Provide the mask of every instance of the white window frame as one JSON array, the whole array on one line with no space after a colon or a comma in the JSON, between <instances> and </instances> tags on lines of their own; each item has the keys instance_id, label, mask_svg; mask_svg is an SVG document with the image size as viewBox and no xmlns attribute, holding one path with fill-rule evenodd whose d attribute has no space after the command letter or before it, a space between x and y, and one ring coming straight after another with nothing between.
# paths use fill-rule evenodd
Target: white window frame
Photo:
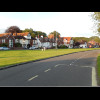
<instances>
[{"instance_id":1,"label":"white window frame","mask_svg":"<svg viewBox=\"0 0 100 100\"><path fill-rule=\"evenodd\" d=\"M5 39L2 39L2 43L5 43Z\"/></svg>"},{"instance_id":2,"label":"white window frame","mask_svg":"<svg viewBox=\"0 0 100 100\"><path fill-rule=\"evenodd\" d=\"M9 39L9 47L13 47L13 39Z\"/></svg>"}]
</instances>

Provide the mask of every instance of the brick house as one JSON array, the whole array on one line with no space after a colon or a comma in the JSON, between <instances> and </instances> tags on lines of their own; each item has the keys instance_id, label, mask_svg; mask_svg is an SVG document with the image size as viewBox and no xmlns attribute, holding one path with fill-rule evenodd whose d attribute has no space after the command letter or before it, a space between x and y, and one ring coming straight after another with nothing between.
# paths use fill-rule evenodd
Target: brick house
<instances>
[{"instance_id":1,"label":"brick house","mask_svg":"<svg viewBox=\"0 0 100 100\"><path fill-rule=\"evenodd\" d=\"M0 34L0 44L6 43L7 45L8 43L8 47L11 48L15 48L15 44L18 43L20 43L22 46L22 48L28 48L33 45L34 45L34 41L37 39L30 37L32 36L28 33L30 32L26 32L24 33L12 33L14 34L10 33L6 33Z\"/></svg>"},{"instance_id":2,"label":"brick house","mask_svg":"<svg viewBox=\"0 0 100 100\"><path fill-rule=\"evenodd\" d=\"M6 43L7 45L8 43L8 47L14 47L15 41L15 40L14 36L10 34L11 35L6 34L8 35L0 36L0 44Z\"/></svg>"}]
</instances>

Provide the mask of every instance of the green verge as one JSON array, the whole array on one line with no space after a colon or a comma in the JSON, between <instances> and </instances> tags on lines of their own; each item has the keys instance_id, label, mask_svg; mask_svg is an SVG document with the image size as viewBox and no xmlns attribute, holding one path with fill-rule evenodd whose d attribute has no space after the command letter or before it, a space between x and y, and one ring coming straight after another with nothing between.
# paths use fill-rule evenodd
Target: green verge
<instances>
[{"instance_id":1,"label":"green verge","mask_svg":"<svg viewBox=\"0 0 100 100\"><path fill-rule=\"evenodd\" d=\"M97 58L97 76L98 84L100 87L100 53Z\"/></svg>"},{"instance_id":2,"label":"green verge","mask_svg":"<svg viewBox=\"0 0 100 100\"><path fill-rule=\"evenodd\" d=\"M88 48L84 49L56 49L58 50L54 49L49 49L45 51L39 50L12 50L4 51L0 51L0 67L5 67L6 66L13 65L25 62L34 61L36 60L48 58L61 55L72 53L76 52L85 51L92 50L96 50L100 49L100 48Z\"/></svg>"}]
</instances>

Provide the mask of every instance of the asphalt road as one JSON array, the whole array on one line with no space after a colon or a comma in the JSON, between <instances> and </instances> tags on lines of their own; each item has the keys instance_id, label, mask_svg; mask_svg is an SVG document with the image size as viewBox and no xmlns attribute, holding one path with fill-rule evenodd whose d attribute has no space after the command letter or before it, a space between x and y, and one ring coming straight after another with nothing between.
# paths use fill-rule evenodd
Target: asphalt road
<instances>
[{"instance_id":1,"label":"asphalt road","mask_svg":"<svg viewBox=\"0 0 100 100\"><path fill-rule=\"evenodd\" d=\"M76 53L71 54L58 57L52 58L45 60L34 62L17 66L16 67L12 67L7 69L0 70L0 86L44 86L55 86L53 87L60 86L97 86L96 75L95 71L96 61L98 53L100 53L100 50L94 50L92 51L88 51Z\"/></svg>"}]
</instances>

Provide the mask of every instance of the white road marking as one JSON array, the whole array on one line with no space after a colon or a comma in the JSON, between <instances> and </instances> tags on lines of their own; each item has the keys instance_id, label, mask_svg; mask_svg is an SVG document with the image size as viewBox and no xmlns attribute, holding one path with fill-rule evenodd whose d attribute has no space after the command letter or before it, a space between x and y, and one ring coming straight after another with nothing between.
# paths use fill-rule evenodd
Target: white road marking
<instances>
[{"instance_id":1,"label":"white road marking","mask_svg":"<svg viewBox=\"0 0 100 100\"><path fill-rule=\"evenodd\" d=\"M83 67L92 68L92 86L97 86L97 85L96 72L95 67L91 66L80 66Z\"/></svg>"},{"instance_id":2,"label":"white road marking","mask_svg":"<svg viewBox=\"0 0 100 100\"><path fill-rule=\"evenodd\" d=\"M27 80L30 81L38 77L40 75L35 75L37 76L32 77L29 79Z\"/></svg>"},{"instance_id":3,"label":"white road marking","mask_svg":"<svg viewBox=\"0 0 100 100\"><path fill-rule=\"evenodd\" d=\"M92 68L94 66L80 66L83 67Z\"/></svg>"},{"instance_id":4,"label":"white road marking","mask_svg":"<svg viewBox=\"0 0 100 100\"><path fill-rule=\"evenodd\" d=\"M60 65L55 65L54 67L56 68L56 67Z\"/></svg>"},{"instance_id":5,"label":"white road marking","mask_svg":"<svg viewBox=\"0 0 100 100\"><path fill-rule=\"evenodd\" d=\"M58 64L53 67L57 68L55 67L62 65L67 65L65 64Z\"/></svg>"},{"instance_id":6,"label":"white road marking","mask_svg":"<svg viewBox=\"0 0 100 100\"><path fill-rule=\"evenodd\" d=\"M92 67L92 86L97 86L96 73L95 67Z\"/></svg>"},{"instance_id":7,"label":"white road marking","mask_svg":"<svg viewBox=\"0 0 100 100\"><path fill-rule=\"evenodd\" d=\"M52 69L48 69L43 72L47 72L51 70Z\"/></svg>"}]
</instances>

